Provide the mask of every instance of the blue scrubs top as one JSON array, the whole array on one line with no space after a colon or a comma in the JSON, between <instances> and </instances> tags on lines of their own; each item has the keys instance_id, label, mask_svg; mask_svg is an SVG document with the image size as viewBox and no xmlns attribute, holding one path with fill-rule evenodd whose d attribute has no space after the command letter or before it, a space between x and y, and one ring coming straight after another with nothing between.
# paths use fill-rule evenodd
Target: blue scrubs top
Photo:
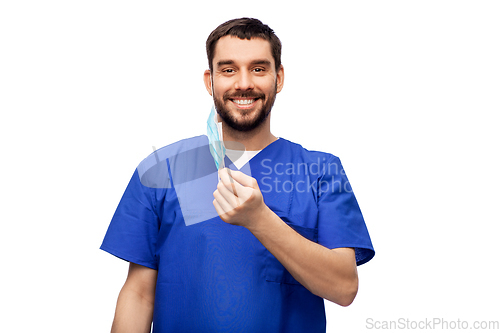
<instances>
[{"instance_id":1,"label":"blue scrubs top","mask_svg":"<svg viewBox=\"0 0 500 333\"><path fill-rule=\"evenodd\" d=\"M135 171L114 215L102 244L101 249L125 260L158 270L153 323L153 333L180 332L260 332L313 333L327 331L323 298L314 295L296 281L280 263L246 228L225 223L218 216L212 203L218 179L217 171L208 146L208 138L203 135L175 143L159 150L144 160ZM265 148L240 169L257 180L266 204L285 222L303 236L328 248L349 247L355 248L357 265L365 263L374 256L374 250L362 215L339 159L333 155L304 149L299 145L281 138ZM235 169L230 160L226 158L226 166Z\"/></svg>"}]
</instances>

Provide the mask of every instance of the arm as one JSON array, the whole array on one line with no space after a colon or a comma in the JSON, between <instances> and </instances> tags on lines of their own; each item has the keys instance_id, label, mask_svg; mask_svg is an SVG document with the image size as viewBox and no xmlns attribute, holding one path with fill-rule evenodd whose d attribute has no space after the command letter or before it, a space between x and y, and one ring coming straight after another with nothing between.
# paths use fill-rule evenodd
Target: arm
<instances>
[{"instance_id":1,"label":"arm","mask_svg":"<svg viewBox=\"0 0 500 333\"><path fill-rule=\"evenodd\" d=\"M150 333L153 314L155 290L157 275L157 271L131 262L130 265L127 279L119 294L113 323L111 333Z\"/></svg>"},{"instance_id":2,"label":"arm","mask_svg":"<svg viewBox=\"0 0 500 333\"><path fill-rule=\"evenodd\" d=\"M262 217L248 228L263 245L277 258L296 280L314 294L346 307L351 304L357 294L358 280L354 250L350 248L329 249L319 244L313 242L303 237L290 227L266 206Z\"/></svg>"},{"instance_id":3,"label":"arm","mask_svg":"<svg viewBox=\"0 0 500 333\"><path fill-rule=\"evenodd\" d=\"M256 180L240 172L231 171L231 175L235 182L231 183L227 171L221 171L221 180L214 194L214 205L222 220L228 223L244 226L277 258L296 280L313 293L324 298L343 306L347 306L352 303L356 295L358 286L358 279L354 249L348 248L328 249L301 236L290 227L265 205Z\"/></svg>"}]
</instances>

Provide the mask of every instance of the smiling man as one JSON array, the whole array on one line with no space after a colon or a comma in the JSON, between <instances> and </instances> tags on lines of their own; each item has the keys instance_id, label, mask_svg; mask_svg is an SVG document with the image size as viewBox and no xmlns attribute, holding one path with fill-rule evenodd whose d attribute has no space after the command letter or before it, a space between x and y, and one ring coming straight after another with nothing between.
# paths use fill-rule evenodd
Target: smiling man
<instances>
[{"instance_id":1,"label":"smiling man","mask_svg":"<svg viewBox=\"0 0 500 333\"><path fill-rule=\"evenodd\" d=\"M230 169L217 170L210 156L208 140L205 135L178 142L163 148L140 164L133 176L112 220L101 248L106 251L130 262L129 274L118 298L112 332L149 332L153 321L153 331L158 333L169 332L326 332L324 298L345 307L355 299L358 286L357 266L367 262L374 256L374 250L360 210L339 159L331 154L307 150L296 144L273 135L270 128L271 111L277 94L283 89L284 69L281 63L281 43L272 30L258 20L244 18L229 21L221 25L211 33L206 43L209 68L204 74L206 89L212 95L225 142L233 142L244 148L246 153L232 159L226 156L225 163Z\"/></svg>"}]
</instances>

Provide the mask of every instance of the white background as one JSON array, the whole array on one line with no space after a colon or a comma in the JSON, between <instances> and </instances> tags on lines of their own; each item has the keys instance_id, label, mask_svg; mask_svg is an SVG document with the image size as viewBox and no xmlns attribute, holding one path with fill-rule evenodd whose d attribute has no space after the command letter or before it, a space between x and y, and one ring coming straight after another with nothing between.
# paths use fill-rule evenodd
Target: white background
<instances>
[{"instance_id":1,"label":"white background","mask_svg":"<svg viewBox=\"0 0 500 333\"><path fill-rule=\"evenodd\" d=\"M437 318L452 321L500 320L498 253L499 158L500 64L500 4L496 1L289 1L278 6L269 1L208 1L204 2L130 1L19 1L3 1L0 6L0 50L1 219L0 332L109 332L116 299L127 272L127 264L98 249L115 208L136 165L156 148L203 132L212 101L203 86L202 75L207 66L204 44L209 33L224 20L245 16L256 17L273 27L282 42L286 80L272 113L273 133L311 149L331 152L341 158L362 209L377 253L371 262L359 267L360 285L356 301L347 309L327 303L328 332L361 332L367 330L367 320L381 321L405 318L414 321Z\"/></svg>"}]
</instances>

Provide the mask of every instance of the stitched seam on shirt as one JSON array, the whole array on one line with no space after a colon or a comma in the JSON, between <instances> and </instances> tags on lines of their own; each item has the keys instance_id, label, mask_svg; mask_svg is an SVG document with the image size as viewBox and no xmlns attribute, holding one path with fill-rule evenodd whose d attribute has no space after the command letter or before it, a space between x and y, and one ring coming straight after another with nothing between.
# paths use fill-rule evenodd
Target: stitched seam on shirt
<instances>
[{"instance_id":1,"label":"stitched seam on shirt","mask_svg":"<svg viewBox=\"0 0 500 333\"><path fill-rule=\"evenodd\" d=\"M287 210L287 214L290 215L291 213L291 209L294 195L296 191L290 191L289 197L289 201ZM292 181L291 179L292 184L295 184L295 178L296 176L294 171L292 174ZM293 150L292 153L293 155Z\"/></svg>"},{"instance_id":2,"label":"stitched seam on shirt","mask_svg":"<svg viewBox=\"0 0 500 333\"><path fill-rule=\"evenodd\" d=\"M118 249L102 244L104 245L101 245L100 249L113 255L123 260L136 263L140 265L145 264L155 267L157 267L153 269L157 269L158 265L158 262L153 260L153 261L143 259L130 254Z\"/></svg>"}]
</instances>

